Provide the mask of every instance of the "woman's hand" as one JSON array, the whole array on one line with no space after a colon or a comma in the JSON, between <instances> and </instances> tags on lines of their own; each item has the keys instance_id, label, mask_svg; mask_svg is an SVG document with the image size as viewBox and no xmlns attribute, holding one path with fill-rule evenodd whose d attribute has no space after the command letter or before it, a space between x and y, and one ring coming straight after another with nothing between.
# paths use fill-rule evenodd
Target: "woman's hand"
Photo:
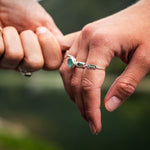
<instances>
[{"instance_id":1,"label":"woman's hand","mask_svg":"<svg viewBox=\"0 0 150 150\"><path fill-rule=\"evenodd\" d=\"M86 65L93 64L99 67L106 68L109 64L112 58L115 56L119 57L124 62L128 64L124 72L117 78L105 97L105 106L108 111L113 111L123 103L134 91L137 86L141 80L146 74L150 69L150 41L149 43L150 35L150 0L141 0L136 4L116 14L98 21L92 23L85 26L82 30L80 34L76 39L74 43L69 52L69 54L75 57L77 61L86 63ZM69 68L67 65L67 59L65 59L60 69L60 72L62 76L65 87L70 97L77 105L84 119L88 122L91 129L94 134L98 133L101 129L100 97L102 92L100 92L105 76L105 71L97 69L93 70L86 67L84 68L77 68L79 67Z\"/></svg>"}]
</instances>

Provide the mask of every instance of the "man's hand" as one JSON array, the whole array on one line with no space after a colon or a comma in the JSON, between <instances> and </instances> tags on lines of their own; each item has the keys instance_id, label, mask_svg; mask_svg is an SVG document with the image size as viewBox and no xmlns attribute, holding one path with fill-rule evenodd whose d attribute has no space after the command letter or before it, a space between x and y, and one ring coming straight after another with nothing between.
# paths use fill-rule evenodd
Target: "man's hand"
<instances>
[{"instance_id":1,"label":"man's hand","mask_svg":"<svg viewBox=\"0 0 150 150\"><path fill-rule=\"evenodd\" d=\"M20 32L26 30L31 30L34 32L35 32L37 27L42 26L46 27L51 32L52 32L58 41L61 41L62 36L63 36L59 29L58 29L50 15L41 7L41 5L33 0L0 0L0 23L1 27L9 26L13 26L14 27ZM63 46L62 47L63 49Z\"/></svg>"},{"instance_id":2,"label":"man's hand","mask_svg":"<svg viewBox=\"0 0 150 150\"><path fill-rule=\"evenodd\" d=\"M44 68L48 70L52 70L56 69L60 66L62 59L62 54L61 50L67 49L70 45L66 41L63 35L57 27L54 22L50 15L42 8L40 4L39 4L33 0L0 0L0 26L3 28L10 26L12 26L17 29L9 28L3 30L4 38L4 45L2 39L2 35L0 35L1 46L0 55L4 54L1 62L0 67L4 68L11 69L18 65L21 61L22 62L21 67L28 70L33 71L40 69L44 66ZM21 34L20 38L22 43L23 54L17 53L20 50L10 51L7 46L14 48L15 43L16 42L12 40L15 38L19 39L16 30ZM37 38L34 34L36 31L40 44L40 48L36 38ZM9 41L9 45L6 37L12 37ZM11 65L10 62L11 62L16 65ZM36 43L34 40L32 39L36 39ZM42 28L37 28L42 26ZM15 34L15 37L12 36ZM15 48L18 48L17 45ZM24 60L22 61L22 57ZM5 48L5 53L4 51Z\"/></svg>"}]
</instances>

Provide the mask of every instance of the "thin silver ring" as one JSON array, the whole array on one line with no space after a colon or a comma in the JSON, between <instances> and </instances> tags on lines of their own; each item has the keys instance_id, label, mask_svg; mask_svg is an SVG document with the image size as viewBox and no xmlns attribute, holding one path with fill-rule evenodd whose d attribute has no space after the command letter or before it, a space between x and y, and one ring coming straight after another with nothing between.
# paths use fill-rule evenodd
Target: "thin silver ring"
<instances>
[{"instance_id":1,"label":"thin silver ring","mask_svg":"<svg viewBox=\"0 0 150 150\"><path fill-rule=\"evenodd\" d=\"M24 70L20 67L18 68L19 72L20 72L26 77L31 77L32 75L32 73Z\"/></svg>"},{"instance_id":2,"label":"thin silver ring","mask_svg":"<svg viewBox=\"0 0 150 150\"><path fill-rule=\"evenodd\" d=\"M30 72L25 72L22 74L26 77L31 77L32 75L32 73Z\"/></svg>"},{"instance_id":3,"label":"thin silver ring","mask_svg":"<svg viewBox=\"0 0 150 150\"><path fill-rule=\"evenodd\" d=\"M102 70L106 70L104 68L100 67L97 66L92 64L89 64L84 66L87 67L89 69L93 69L93 70L97 69Z\"/></svg>"}]
</instances>

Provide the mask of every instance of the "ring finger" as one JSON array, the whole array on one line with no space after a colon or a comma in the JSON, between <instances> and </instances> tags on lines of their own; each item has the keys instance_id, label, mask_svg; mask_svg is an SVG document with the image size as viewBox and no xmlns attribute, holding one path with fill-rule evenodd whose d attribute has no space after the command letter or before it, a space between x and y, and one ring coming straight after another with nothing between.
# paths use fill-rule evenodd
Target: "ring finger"
<instances>
[{"instance_id":1,"label":"ring finger","mask_svg":"<svg viewBox=\"0 0 150 150\"><path fill-rule=\"evenodd\" d=\"M24 55L25 54L23 62L18 66L19 70L22 70L26 72L31 72L36 71L42 68L44 64L44 61L41 48L39 43L38 40L37 36L32 31L28 30L27 31L23 31L20 35L20 36L22 43L24 51Z\"/></svg>"}]
</instances>

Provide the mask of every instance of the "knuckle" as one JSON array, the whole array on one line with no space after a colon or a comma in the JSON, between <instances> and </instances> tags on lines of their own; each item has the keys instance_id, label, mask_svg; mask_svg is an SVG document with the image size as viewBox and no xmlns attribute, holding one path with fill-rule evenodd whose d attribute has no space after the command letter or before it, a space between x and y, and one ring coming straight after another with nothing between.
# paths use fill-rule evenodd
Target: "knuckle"
<instances>
[{"instance_id":1,"label":"knuckle","mask_svg":"<svg viewBox=\"0 0 150 150\"><path fill-rule=\"evenodd\" d=\"M33 34L33 31L29 30L24 30L26 31L22 31L20 35L28 34L32 33L30 34Z\"/></svg>"},{"instance_id":2,"label":"knuckle","mask_svg":"<svg viewBox=\"0 0 150 150\"><path fill-rule=\"evenodd\" d=\"M29 66L33 69L37 70L42 68L44 64L44 62L43 58L37 57L32 57L28 59L27 62Z\"/></svg>"},{"instance_id":3,"label":"knuckle","mask_svg":"<svg viewBox=\"0 0 150 150\"><path fill-rule=\"evenodd\" d=\"M125 81L121 81L123 82L118 82L117 85L117 89L120 93L122 95L127 98L128 97L132 94L133 94L134 90L135 92L135 87L132 83L131 85L131 82Z\"/></svg>"},{"instance_id":4,"label":"knuckle","mask_svg":"<svg viewBox=\"0 0 150 150\"><path fill-rule=\"evenodd\" d=\"M22 60L24 56L23 52L19 52L14 55L17 55L13 57L20 61Z\"/></svg>"},{"instance_id":5,"label":"knuckle","mask_svg":"<svg viewBox=\"0 0 150 150\"><path fill-rule=\"evenodd\" d=\"M81 87L83 91L88 91L92 89L93 89L94 85L94 83L87 78L85 77L83 77L81 83Z\"/></svg>"},{"instance_id":6,"label":"knuckle","mask_svg":"<svg viewBox=\"0 0 150 150\"><path fill-rule=\"evenodd\" d=\"M59 69L60 75L63 76L63 74L64 74L66 69L65 68L64 64L63 63Z\"/></svg>"},{"instance_id":7,"label":"knuckle","mask_svg":"<svg viewBox=\"0 0 150 150\"><path fill-rule=\"evenodd\" d=\"M12 26L6 26L8 27L4 27L3 30L6 31L11 31L9 30L13 31L16 31L17 32L16 28Z\"/></svg>"},{"instance_id":8,"label":"knuckle","mask_svg":"<svg viewBox=\"0 0 150 150\"><path fill-rule=\"evenodd\" d=\"M91 39L90 44L90 49L94 49L96 47L101 46L99 45L104 46L109 46L110 47L112 39L110 39L110 35L106 34L108 33L102 32L98 32L94 34Z\"/></svg>"},{"instance_id":9,"label":"knuckle","mask_svg":"<svg viewBox=\"0 0 150 150\"><path fill-rule=\"evenodd\" d=\"M22 60L24 56L23 52L20 51L19 53L19 51L15 53L14 52L6 53L5 56L8 60L14 61L18 61L17 62Z\"/></svg>"},{"instance_id":10,"label":"knuckle","mask_svg":"<svg viewBox=\"0 0 150 150\"><path fill-rule=\"evenodd\" d=\"M81 87L80 86L80 79L78 77L74 76L73 77L71 81L71 87L76 89L77 88Z\"/></svg>"},{"instance_id":11,"label":"knuckle","mask_svg":"<svg viewBox=\"0 0 150 150\"><path fill-rule=\"evenodd\" d=\"M0 57L4 52L4 45L1 41L0 44Z\"/></svg>"},{"instance_id":12,"label":"knuckle","mask_svg":"<svg viewBox=\"0 0 150 150\"><path fill-rule=\"evenodd\" d=\"M70 73L70 70L66 65L64 62L59 69L60 75L64 78L66 74L71 73L73 72L71 71Z\"/></svg>"},{"instance_id":13,"label":"knuckle","mask_svg":"<svg viewBox=\"0 0 150 150\"><path fill-rule=\"evenodd\" d=\"M100 44L101 38L100 40L99 34L98 36L97 34L93 36L90 41L89 46L90 44L90 49L94 49L94 48L99 46Z\"/></svg>"},{"instance_id":14,"label":"knuckle","mask_svg":"<svg viewBox=\"0 0 150 150\"><path fill-rule=\"evenodd\" d=\"M83 28L81 34L83 40L84 40L88 39L90 35L92 32L92 26L93 25L89 24L84 27Z\"/></svg>"},{"instance_id":15,"label":"knuckle","mask_svg":"<svg viewBox=\"0 0 150 150\"><path fill-rule=\"evenodd\" d=\"M118 48L113 44L115 42L111 42L115 40L112 38L111 37L108 33L104 33L107 31L103 32L105 31L98 31L97 33L93 34L93 35L90 40L89 44L89 48L91 52L92 52L96 51L97 53L100 52L101 54L102 57L103 55L103 59L100 59L101 66L102 65L106 67L108 66L110 62L114 55L114 49Z\"/></svg>"},{"instance_id":16,"label":"knuckle","mask_svg":"<svg viewBox=\"0 0 150 150\"><path fill-rule=\"evenodd\" d=\"M59 68L61 64L61 62L56 60L52 61L54 62L45 63L44 69L45 68L47 70L55 70Z\"/></svg>"}]
</instances>

